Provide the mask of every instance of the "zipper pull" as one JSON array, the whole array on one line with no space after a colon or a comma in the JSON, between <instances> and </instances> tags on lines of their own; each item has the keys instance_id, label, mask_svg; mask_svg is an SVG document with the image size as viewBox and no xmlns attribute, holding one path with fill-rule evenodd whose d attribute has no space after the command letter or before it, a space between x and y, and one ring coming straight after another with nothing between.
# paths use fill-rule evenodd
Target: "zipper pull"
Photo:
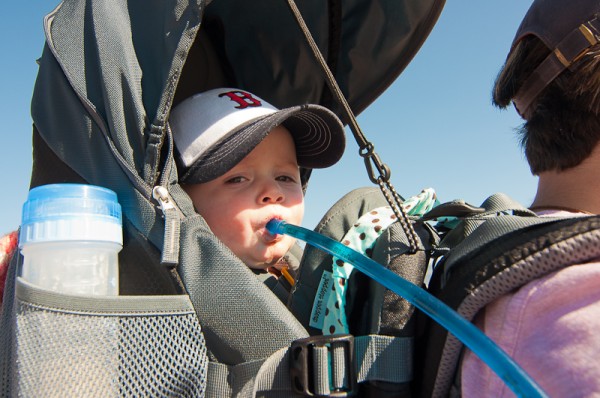
<instances>
[{"instance_id":1,"label":"zipper pull","mask_svg":"<svg viewBox=\"0 0 600 398\"><path fill-rule=\"evenodd\" d=\"M164 217L164 221L165 225L164 230L163 245L161 263L165 265L173 266L177 265L179 256L180 226L181 220L180 222L179 212L167 188L159 185L153 188L153 197L159 204Z\"/></svg>"}]
</instances>

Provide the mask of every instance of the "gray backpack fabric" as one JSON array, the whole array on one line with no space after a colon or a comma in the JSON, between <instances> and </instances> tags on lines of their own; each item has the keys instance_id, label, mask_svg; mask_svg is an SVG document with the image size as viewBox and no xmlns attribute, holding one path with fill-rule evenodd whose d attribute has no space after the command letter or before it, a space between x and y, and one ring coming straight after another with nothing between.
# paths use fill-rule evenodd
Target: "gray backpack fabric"
<instances>
[{"instance_id":1,"label":"gray backpack fabric","mask_svg":"<svg viewBox=\"0 0 600 398\"><path fill-rule=\"evenodd\" d=\"M370 256L404 278L423 288L469 320L489 303L537 278L560 269L600 258L600 216L564 218L540 217L503 193L490 196L479 208L460 201L441 204L421 218L412 220L420 240L420 250L412 255L407 249L406 237L397 223L392 224L378 239ZM346 315L350 321L351 333L357 336L367 335L390 338L398 344L405 344L406 350L392 359L381 356L382 363L392 363L396 378L371 380L358 386L359 396L430 397L460 396L459 367L463 344L448 331L405 300L356 271L347 282L350 286ZM287 304L311 334L317 335L321 332L309 326L310 309L319 297L318 288L321 274L332 269L331 255L307 246L297 282ZM317 232L339 240L361 214L386 204L378 188L363 188L349 193L330 210L316 228ZM427 275L428 267L434 267L431 278Z\"/></svg>"},{"instance_id":2,"label":"gray backpack fabric","mask_svg":"<svg viewBox=\"0 0 600 398\"><path fill-rule=\"evenodd\" d=\"M600 256L600 216L570 217L539 217L504 194L495 194L490 197L478 208L467 206L462 203L449 203L433 210L424 218L433 219L440 217L456 215L459 208L461 222L453 229L446 233L437 248L441 256L438 260L428 285L429 292L470 321L489 303L533 280L566 267L598 260ZM422 314L418 314L419 333L416 338L415 367L418 371L415 376L414 396L431 397L460 396L459 368L461 355L464 350L463 343L438 324Z\"/></svg>"},{"instance_id":3,"label":"gray backpack fabric","mask_svg":"<svg viewBox=\"0 0 600 398\"><path fill-rule=\"evenodd\" d=\"M46 39L32 100L33 132L32 187L56 182L77 182L104 186L116 192L123 210L124 247L120 255L120 296L113 299L78 299L45 293L17 279L20 255L13 256L7 281L0 327L0 394L4 396L36 396L39 391L56 391L56 395L117 396L292 396L288 362L292 343L310 337L306 329L275 295L213 235L178 184L173 155L173 145L167 121L172 105L192 92L228 85L250 90L280 107L295 103L313 102L336 108L318 72L286 6L279 2L183 1L64 0L44 21ZM426 38L441 11L443 0L397 1L379 4L386 12L367 12L375 3L362 0L303 3L300 8L354 111L359 114L398 76ZM318 343L314 352L343 351L338 368L346 364L348 342ZM351 52L374 55L368 61L346 57ZM64 368L52 372L50 364L64 364ZM371 353L373 344L366 342L364 352Z\"/></svg>"},{"instance_id":4,"label":"gray backpack fabric","mask_svg":"<svg viewBox=\"0 0 600 398\"><path fill-rule=\"evenodd\" d=\"M414 377L413 358L416 319L414 306L401 297L355 270L347 282L350 288L345 309L351 333L359 341L371 341L373 345L386 340L386 349L372 352L378 356L373 367L373 377L358 386L358 396L390 397L411 397L411 383ZM419 237L419 247L416 253L409 253L408 238L398 222L391 224L377 240L372 249L370 257L395 273L417 285L423 285L432 249L437 243L437 233L426 224L415 219L412 224ZM313 337L321 335L321 330L310 327L311 310L319 299L319 285L323 272L332 272L332 256L316 248L306 246L296 283L289 297L288 306ZM360 215L388 204L378 187L356 189L340 199L322 219L314 230L339 242ZM375 375L375 367L385 370ZM362 358L362 352L355 357Z\"/></svg>"}]
</instances>

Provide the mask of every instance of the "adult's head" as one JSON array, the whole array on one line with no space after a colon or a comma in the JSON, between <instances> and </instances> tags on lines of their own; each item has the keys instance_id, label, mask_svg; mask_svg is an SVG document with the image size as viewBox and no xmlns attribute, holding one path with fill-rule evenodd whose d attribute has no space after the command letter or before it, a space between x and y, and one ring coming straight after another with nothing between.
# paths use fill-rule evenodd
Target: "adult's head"
<instances>
[{"instance_id":1,"label":"adult's head","mask_svg":"<svg viewBox=\"0 0 600 398\"><path fill-rule=\"evenodd\" d=\"M505 64L497 77L493 92L493 103L502 109L513 103L525 122L521 128L521 142L532 171L535 175L548 171L561 171L577 166L588 157L600 139L600 44L600 0L534 0L517 31Z\"/></svg>"}]
</instances>

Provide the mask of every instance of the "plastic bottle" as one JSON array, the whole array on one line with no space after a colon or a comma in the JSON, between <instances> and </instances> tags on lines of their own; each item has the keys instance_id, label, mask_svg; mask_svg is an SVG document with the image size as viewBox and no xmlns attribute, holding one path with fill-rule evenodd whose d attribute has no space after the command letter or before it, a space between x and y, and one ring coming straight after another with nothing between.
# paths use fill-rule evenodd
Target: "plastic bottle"
<instances>
[{"instance_id":1,"label":"plastic bottle","mask_svg":"<svg viewBox=\"0 0 600 398\"><path fill-rule=\"evenodd\" d=\"M51 184L34 188L29 192L27 201L23 204L22 221L19 239L19 247L23 256L23 262L20 275L26 281L40 288L73 295L90 295L113 296L118 295L118 253L122 248L122 228L121 207L114 192L103 187L81 184Z\"/></svg>"}]
</instances>

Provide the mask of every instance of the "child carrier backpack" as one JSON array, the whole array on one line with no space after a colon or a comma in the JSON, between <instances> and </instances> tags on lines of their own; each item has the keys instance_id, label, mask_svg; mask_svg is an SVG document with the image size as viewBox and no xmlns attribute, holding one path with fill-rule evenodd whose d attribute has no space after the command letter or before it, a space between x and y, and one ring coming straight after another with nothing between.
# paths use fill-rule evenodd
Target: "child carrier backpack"
<instances>
[{"instance_id":1,"label":"child carrier backpack","mask_svg":"<svg viewBox=\"0 0 600 398\"><path fill-rule=\"evenodd\" d=\"M190 93L221 86L233 86L253 92L279 107L306 102L319 103L339 112L287 6L284 2L184 1L163 1L65 0L43 20L46 38L32 100L33 134L33 158L31 187L57 182L87 183L106 187L117 193L123 212L123 249L119 254L120 297L103 299L78 299L41 291L17 278L21 255L13 255L6 281L0 336L0 396L40 396L52 391L61 396L267 396L291 396L290 379L282 366L269 369L266 359L274 363L284 361L291 342L310 336L304 327L273 293L213 235L179 185L173 157L173 144L167 121L172 105ZM375 3L359 0L302 3L300 10L354 112L358 113L378 97L406 66L429 33L442 8L443 0L382 2L380 12L367 12ZM347 57L351 50L362 55L359 62ZM276 381L261 382L263 376Z\"/></svg>"},{"instance_id":2,"label":"child carrier backpack","mask_svg":"<svg viewBox=\"0 0 600 398\"><path fill-rule=\"evenodd\" d=\"M124 247L119 256L120 297L95 299L70 297L39 290L17 278L21 255L14 255L8 273L0 323L0 396L176 396L186 397L393 396L446 395L454 385L461 344L423 317L410 303L357 272L350 274L345 311L350 333L323 335L310 325L323 273L332 269L332 257L308 246L302 255L300 273L287 303L283 302L215 237L177 182L168 117L172 105L193 93L221 86L234 86L254 92L280 108L309 101L332 108L351 127L376 187L352 191L331 209L316 230L339 240L361 216L375 209L404 202L388 183L390 174L355 125L351 113L360 113L399 75L426 38L445 2L433 0L377 2L354 0L301 3L298 10L292 2L176 1L169 3L152 1L66 0L44 20L46 40L32 101L33 131L32 187L55 182L90 183L115 190L123 210ZM575 255L598 256L592 244L581 250L573 245L597 239L597 217L543 222L530 214L496 217L498 210L456 202L436 207L425 216L407 215L405 209L393 209L399 220L383 229L367 254L417 285L423 285L430 260L441 257L432 278L431 291L463 313L463 302L468 303L467 316L507 290L568 263L529 270L530 250L562 250L566 244ZM289 9L300 13L339 90L331 89L332 79L320 78L323 65L316 63ZM442 217L465 218L453 231L441 234L430 220ZM494 280L514 272L504 270L518 269L517 283L497 291ZM472 292L479 286L491 286L475 305L471 304ZM520 219L537 220L530 225L520 225ZM370 55L356 60L349 53ZM373 7L385 7L377 12L368 12Z\"/></svg>"}]
</instances>

